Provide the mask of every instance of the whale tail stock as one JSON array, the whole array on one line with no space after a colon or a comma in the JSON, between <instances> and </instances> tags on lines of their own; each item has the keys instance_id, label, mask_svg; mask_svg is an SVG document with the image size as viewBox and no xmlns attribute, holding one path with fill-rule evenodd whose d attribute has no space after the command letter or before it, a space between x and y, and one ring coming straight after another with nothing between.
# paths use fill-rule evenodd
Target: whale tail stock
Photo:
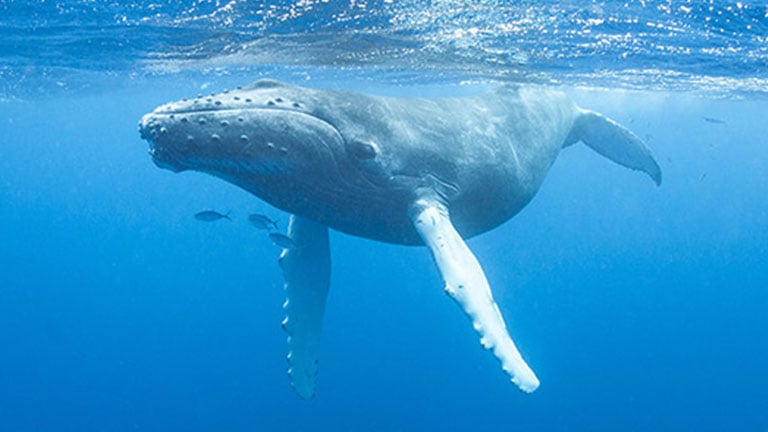
<instances>
[{"instance_id":1,"label":"whale tail stock","mask_svg":"<svg viewBox=\"0 0 768 432\"><path fill-rule=\"evenodd\" d=\"M646 144L636 135L615 121L601 114L588 110L580 109L580 114L576 119L570 134L566 142L567 146L580 140L596 152L622 166L644 172L651 177L658 187L661 183L662 177L660 168Z\"/></svg>"}]
</instances>

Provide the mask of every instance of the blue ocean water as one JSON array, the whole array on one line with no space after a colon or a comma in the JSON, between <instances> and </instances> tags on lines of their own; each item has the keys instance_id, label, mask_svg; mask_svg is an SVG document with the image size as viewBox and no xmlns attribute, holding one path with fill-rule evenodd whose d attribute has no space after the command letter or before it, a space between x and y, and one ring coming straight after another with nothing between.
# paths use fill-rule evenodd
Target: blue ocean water
<instances>
[{"instance_id":1,"label":"blue ocean water","mask_svg":"<svg viewBox=\"0 0 768 432\"><path fill-rule=\"evenodd\" d=\"M288 1L102 2L74 1L0 2L0 404L0 431L196 431L287 430L372 431L450 430L643 431L768 431L768 121L768 8L760 2L576 1L565 2L441 1ZM305 402L291 391L286 374L282 276L276 261L279 249L245 220L250 212L271 215L284 229L288 216L229 184L198 173L175 174L154 167L136 130L137 119L161 103L245 84L265 76L308 86L405 96L465 95L513 81L558 86L583 106L610 115L645 139L664 169L661 188L579 145L563 150L534 200L510 222L468 242L482 264L513 336L541 380L541 388L528 396L509 384L494 358L481 348L468 320L442 290L440 277L426 249L388 245L332 232L333 274L323 333L317 398ZM233 220L207 224L192 217L206 207L232 212Z\"/></svg>"}]
</instances>

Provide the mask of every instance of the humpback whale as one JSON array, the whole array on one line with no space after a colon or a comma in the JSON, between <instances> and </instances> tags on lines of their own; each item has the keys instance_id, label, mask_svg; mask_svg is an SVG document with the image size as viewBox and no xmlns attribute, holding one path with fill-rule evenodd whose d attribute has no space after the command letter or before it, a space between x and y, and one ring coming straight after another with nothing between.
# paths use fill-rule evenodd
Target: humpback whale
<instances>
[{"instance_id":1,"label":"humpback whale","mask_svg":"<svg viewBox=\"0 0 768 432\"><path fill-rule=\"evenodd\" d=\"M513 342L480 264L464 241L499 226L520 211L535 195L560 150L579 141L617 164L645 173L659 186L662 174L648 147L633 133L606 116L579 107L561 92L538 86L506 86L478 96L457 98L394 98L342 91L305 88L267 79L235 90L161 105L139 121L139 132L149 143L149 152L157 166L177 172L189 169L210 174L242 188L270 204L291 214L287 234L293 247L283 249L279 259L284 277L286 293L284 328L288 334L288 373L293 387L304 399L314 397L321 327L330 280L329 228L355 236L402 245L424 245L429 249L445 284L444 288L470 318L484 348L492 351L513 383L525 392L533 392L540 382Z\"/></svg>"}]
</instances>

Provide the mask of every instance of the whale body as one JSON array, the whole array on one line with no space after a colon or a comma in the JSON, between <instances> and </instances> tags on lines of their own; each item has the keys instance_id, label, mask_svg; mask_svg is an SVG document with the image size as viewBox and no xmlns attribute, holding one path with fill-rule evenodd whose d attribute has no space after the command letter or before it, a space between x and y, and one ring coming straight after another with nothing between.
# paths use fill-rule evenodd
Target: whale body
<instances>
[{"instance_id":1,"label":"whale body","mask_svg":"<svg viewBox=\"0 0 768 432\"><path fill-rule=\"evenodd\" d=\"M289 335L289 373L293 387L303 398L314 396L319 341L330 274L328 228L357 236L395 244L428 246L445 283L445 289L471 319L484 347L491 349L515 384L528 393L536 389L540 383L513 343L483 272L464 240L495 228L519 212L534 196L562 148L581 142L618 164L646 173L657 185L661 183L661 171L647 146L635 134L601 114L580 108L561 92L537 86L510 86L477 96L458 98L395 98L333 90L311 89L264 79L238 90L164 104L142 118L139 125L141 136L150 142L150 153L157 166L175 171L193 170L208 173L236 185L291 215L287 234L295 246L282 251L280 260L287 292L285 328Z\"/></svg>"}]
</instances>

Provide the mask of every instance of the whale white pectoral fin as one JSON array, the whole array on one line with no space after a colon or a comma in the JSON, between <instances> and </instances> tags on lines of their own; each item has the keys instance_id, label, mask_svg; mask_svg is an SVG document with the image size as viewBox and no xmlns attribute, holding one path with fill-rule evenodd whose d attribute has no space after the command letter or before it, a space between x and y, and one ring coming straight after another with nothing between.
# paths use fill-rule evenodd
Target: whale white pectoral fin
<instances>
[{"instance_id":1,"label":"whale white pectoral fin","mask_svg":"<svg viewBox=\"0 0 768 432\"><path fill-rule=\"evenodd\" d=\"M287 358L289 365L288 373L293 387L298 394L306 399L313 398L315 391L319 346L325 304L330 282L330 257L328 227L295 215L289 220L288 235L296 246L284 249L279 258L285 281L286 299L284 306L286 316L283 322L283 327L288 334L289 351Z\"/></svg>"},{"instance_id":2,"label":"whale white pectoral fin","mask_svg":"<svg viewBox=\"0 0 768 432\"><path fill-rule=\"evenodd\" d=\"M421 200L415 203L411 210L411 220L424 242L431 250L433 257L445 283L446 292L459 304L470 318L476 331L480 334L482 347L492 350L493 354L500 360L503 370L511 376L511 381L525 392L533 392L539 385L539 381L522 357L508 333L499 309L492 296L490 288L481 266L462 238L452 225L447 211L442 204Z\"/></svg>"},{"instance_id":3,"label":"whale white pectoral fin","mask_svg":"<svg viewBox=\"0 0 768 432\"><path fill-rule=\"evenodd\" d=\"M649 175L657 185L661 184L662 176L660 167L653 157L651 151L639 137L615 121L596 112L580 109L580 115L577 117L567 144L580 140L598 153L623 166L636 170L642 171Z\"/></svg>"}]
</instances>

